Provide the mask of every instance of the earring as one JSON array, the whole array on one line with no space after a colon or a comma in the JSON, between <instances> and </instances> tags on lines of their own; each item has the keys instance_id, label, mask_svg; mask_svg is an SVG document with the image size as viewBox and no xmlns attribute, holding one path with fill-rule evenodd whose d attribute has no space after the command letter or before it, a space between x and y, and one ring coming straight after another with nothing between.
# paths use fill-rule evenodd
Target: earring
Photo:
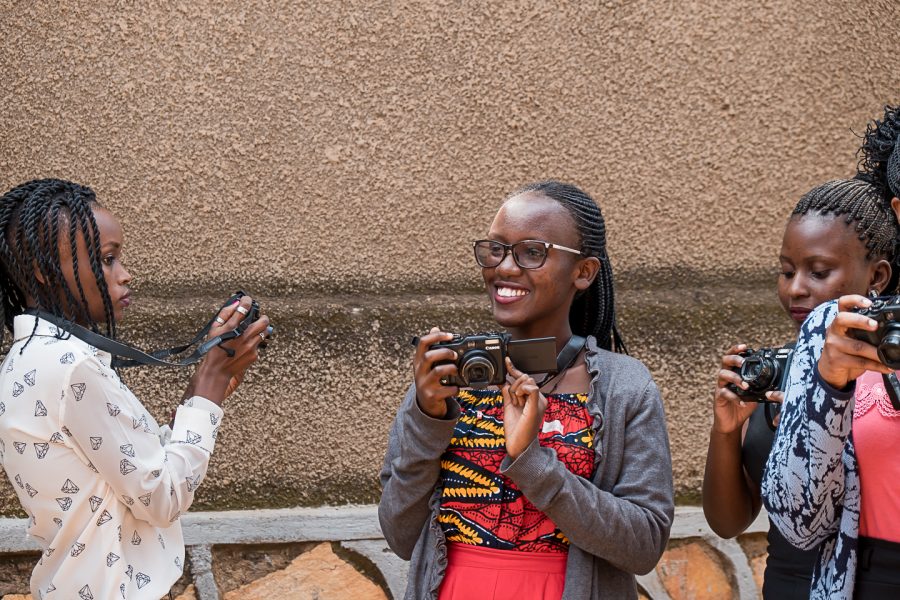
<instances>
[{"instance_id":1,"label":"earring","mask_svg":"<svg viewBox=\"0 0 900 600\"><path fill-rule=\"evenodd\" d=\"M871 299L876 299L879 295L878 291L875 289L870 289L868 295Z\"/></svg>"}]
</instances>

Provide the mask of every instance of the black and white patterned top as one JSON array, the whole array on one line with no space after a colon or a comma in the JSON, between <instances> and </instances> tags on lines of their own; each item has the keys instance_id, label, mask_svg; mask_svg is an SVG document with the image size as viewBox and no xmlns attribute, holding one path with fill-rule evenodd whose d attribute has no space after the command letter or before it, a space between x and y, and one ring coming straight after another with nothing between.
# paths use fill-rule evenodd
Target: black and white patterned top
<instances>
[{"instance_id":1,"label":"black and white patterned top","mask_svg":"<svg viewBox=\"0 0 900 600\"><path fill-rule=\"evenodd\" d=\"M28 533L39 541L44 550L31 578L31 593L36 600L160 599L181 575L184 563L184 546L179 516L190 508L195 491L205 474L223 412L216 404L196 396L178 408L173 429L161 428L110 366L111 356L76 338L59 335L57 327L37 318L36 335L29 340L37 317L21 315L14 320L15 341L0 368L0 460L29 518Z\"/></svg>"},{"instance_id":2,"label":"black and white patterned top","mask_svg":"<svg viewBox=\"0 0 900 600\"><path fill-rule=\"evenodd\" d=\"M810 549L820 544L819 559L814 571L810 599L815 600L850 600L853 596L859 526L860 477L851 434L855 385L846 390L836 390L821 379L817 367L823 348L826 329L838 312L836 301L822 305L810 314L802 326L791 364L781 418L762 484L763 500L770 517L787 540L801 549Z\"/></svg>"}]
</instances>

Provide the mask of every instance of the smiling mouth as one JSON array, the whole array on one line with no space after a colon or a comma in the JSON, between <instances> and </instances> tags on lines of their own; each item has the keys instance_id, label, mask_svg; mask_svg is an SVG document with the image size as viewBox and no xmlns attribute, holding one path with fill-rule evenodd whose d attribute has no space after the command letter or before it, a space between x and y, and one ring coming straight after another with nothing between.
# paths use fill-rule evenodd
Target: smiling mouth
<instances>
[{"instance_id":1,"label":"smiling mouth","mask_svg":"<svg viewBox=\"0 0 900 600\"><path fill-rule=\"evenodd\" d=\"M496 292L499 297L508 298L522 297L528 294L528 290L516 288L504 287L497 287Z\"/></svg>"}]
</instances>

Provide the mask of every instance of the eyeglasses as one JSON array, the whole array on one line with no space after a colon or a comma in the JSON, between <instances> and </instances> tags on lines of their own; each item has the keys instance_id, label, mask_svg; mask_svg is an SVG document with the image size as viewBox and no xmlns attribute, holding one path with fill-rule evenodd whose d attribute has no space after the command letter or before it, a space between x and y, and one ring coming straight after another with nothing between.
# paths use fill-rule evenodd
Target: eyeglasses
<instances>
[{"instance_id":1,"label":"eyeglasses","mask_svg":"<svg viewBox=\"0 0 900 600\"><path fill-rule=\"evenodd\" d=\"M492 240L475 240L473 244L476 263L483 268L494 268L501 264L508 253L512 253L515 262L521 269L537 269L544 265L550 248L552 248L572 253L578 255L582 255L581 251L539 240L526 240L511 244L506 244Z\"/></svg>"}]
</instances>

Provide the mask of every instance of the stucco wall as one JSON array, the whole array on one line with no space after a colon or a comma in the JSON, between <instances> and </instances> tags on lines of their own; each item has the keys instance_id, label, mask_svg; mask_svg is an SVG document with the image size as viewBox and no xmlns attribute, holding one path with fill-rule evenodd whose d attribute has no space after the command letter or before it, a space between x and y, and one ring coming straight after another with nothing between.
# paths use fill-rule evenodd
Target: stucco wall
<instances>
[{"instance_id":1,"label":"stucco wall","mask_svg":"<svg viewBox=\"0 0 900 600\"><path fill-rule=\"evenodd\" d=\"M279 324L280 339L233 401L199 505L212 508L374 501L378 492L376 476L390 420L410 376L408 337L434 324L469 330L490 325L467 241L483 233L504 194L521 183L550 176L580 183L598 199L606 214L625 334L633 353L650 365L665 395L679 492L696 492L705 454L712 376L719 352L735 339L779 344L792 330L773 300L774 267L784 219L798 196L819 181L852 173L858 133L886 100L900 100L900 73L896 68L900 7L895 1L708 2L504 3L372 3L186 2L125 10L110 2L0 2L0 188L39 176L61 176L89 184L126 225L129 266L138 279L136 304L124 333L148 346L184 334L238 286L260 295ZM161 419L179 396L184 374L155 371L127 375ZM11 489L3 484L0 509L9 513L17 506Z\"/></svg>"}]
</instances>

